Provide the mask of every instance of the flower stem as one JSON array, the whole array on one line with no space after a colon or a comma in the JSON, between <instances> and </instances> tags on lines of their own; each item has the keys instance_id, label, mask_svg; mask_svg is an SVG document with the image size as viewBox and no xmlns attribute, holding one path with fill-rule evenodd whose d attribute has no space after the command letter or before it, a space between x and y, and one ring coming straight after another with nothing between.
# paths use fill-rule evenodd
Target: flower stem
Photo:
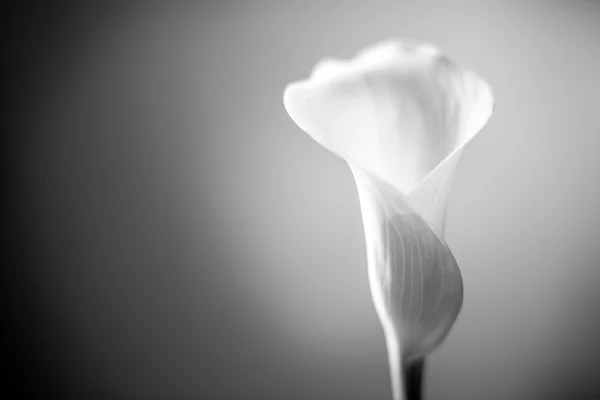
<instances>
[{"instance_id":1,"label":"flower stem","mask_svg":"<svg viewBox=\"0 0 600 400\"><path fill-rule=\"evenodd\" d=\"M393 400L422 400L422 385L425 362L425 357L421 356L411 356L402 352L397 339L391 339L387 341L390 375L392 387Z\"/></svg>"}]
</instances>

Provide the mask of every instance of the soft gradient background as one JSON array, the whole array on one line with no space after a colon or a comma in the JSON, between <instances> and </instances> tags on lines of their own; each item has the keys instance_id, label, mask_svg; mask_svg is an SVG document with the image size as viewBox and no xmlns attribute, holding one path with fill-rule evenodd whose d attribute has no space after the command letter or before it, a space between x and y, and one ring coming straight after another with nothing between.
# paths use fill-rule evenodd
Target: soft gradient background
<instances>
[{"instance_id":1,"label":"soft gradient background","mask_svg":"<svg viewBox=\"0 0 600 400\"><path fill-rule=\"evenodd\" d=\"M374 42L394 36L433 42L490 82L496 97L496 111L486 129L467 147L458 168L448 210L447 239L463 272L466 302L454 328L427 365L427 399L591 399L600 397L600 212L600 121L600 3L595 1L531 2L250 1L195 3L48 7L10 13L10 74L4 76L14 93L10 111L17 128L12 136L9 173L19 180L11 190L12 247L6 320L7 332L3 361L11 371L3 391L66 399L391 399L383 335L369 296L362 225L354 182L347 165L316 144L291 121L282 105L284 84L307 76L314 63L324 56L346 57Z\"/></svg>"}]
</instances>

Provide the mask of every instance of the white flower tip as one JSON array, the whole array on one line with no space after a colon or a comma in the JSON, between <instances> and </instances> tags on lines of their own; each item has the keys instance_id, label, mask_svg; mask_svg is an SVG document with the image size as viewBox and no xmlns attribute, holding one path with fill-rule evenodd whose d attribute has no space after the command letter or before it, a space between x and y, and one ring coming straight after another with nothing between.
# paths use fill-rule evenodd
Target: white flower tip
<instances>
[{"instance_id":1,"label":"white flower tip","mask_svg":"<svg viewBox=\"0 0 600 400\"><path fill-rule=\"evenodd\" d=\"M465 135L463 144L467 142L475 136L487 123L494 112L495 106L495 99L490 85L473 72L469 72L469 77L472 83L468 86L471 88L471 93L467 94L467 98L471 107L468 109L469 115L465 117L465 127L464 131Z\"/></svg>"},{"instance_id":2,"label":"white flower tip","mask_svg":"<svg viewBox=\"0 0 600 400\"><path fill-rule=\"evenodd\" d=\"M324 81L329 80L342 73L347 64L345 61L333 58L325 58L317 63L313 68L311 72L311 78L315 80Z\"/></svg>"},{"instance_id":3,"label":"white flower tip","mask_svg":"<svg viewBox=\"0 0 600 400\"><path fill-rule=\"evenodd\" d=\"M357 53L353 61L358 67L362 67L367 69L378 66L391 64L409 66L418 66L430 63L437 57L444 57L439 49L435 45L427 43L422 43L412 40L389 39L366 48Z\"/></svg>"},{"instance_id":4,"label":"white flower tip","mask_svg":"<svg viewBox=\"0 0 600 400\"><path fill-rule=\"evenodd\" d=\"M295 109L295 105L299 96L301 90L300 88L301 82L292 82L286 85L284 89L283 96L283 101L284 107L289 114L292 119L296 122L295 116L291 111Z\"/></svg>"},{"instance_id":5,"label":"white flower tip","mask_svg":"<svg viewBox=\"0 0 600 400\"><path fill-rule=\"evenodd\" d=\"M291 118L301 129L307 133L316 141L322 145L324 145L319 131L309 117L312 113L307 113L306 110L311 108L311 98L310 81L296 81L288 84L284 90L283 99L284 107Z\"/></svg>"}]
</instances>

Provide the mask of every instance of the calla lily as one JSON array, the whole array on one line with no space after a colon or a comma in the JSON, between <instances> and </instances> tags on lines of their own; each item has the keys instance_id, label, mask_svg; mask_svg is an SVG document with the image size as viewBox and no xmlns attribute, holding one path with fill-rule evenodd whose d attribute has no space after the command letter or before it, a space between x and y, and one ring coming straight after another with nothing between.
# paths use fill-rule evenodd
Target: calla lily
<instances>
[{"instance_id":1,"label":"calla lily","mask_svg":"<svg viewBox=\"0 0 600 400\"><path fill-rule=\"evenodd\" d=\"M420 397L421 376L424 360L445 338L458 316L463 300L463 288L460 270L444 238L444 224L451 179L463 148L485 125L493 112L494 102L490 87L474 73L459 66L432 45L392 40L375 45L359 53L351 60L326 59L316 65L309 79L291 83L284 90L284 106L295 123L321 145L347 161L356 181L366 240L369 282L375 308L383 326L388 351L394 398Z\"/></svg>"}]
</instances>

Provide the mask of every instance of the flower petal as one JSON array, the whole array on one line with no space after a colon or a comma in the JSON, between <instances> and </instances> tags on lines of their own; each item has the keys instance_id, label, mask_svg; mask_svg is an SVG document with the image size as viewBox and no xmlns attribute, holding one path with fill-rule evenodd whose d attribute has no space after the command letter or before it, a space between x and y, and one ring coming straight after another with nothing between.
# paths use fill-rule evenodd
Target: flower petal
<instances>
[{"instance_id":1,"label":"flower petal","mask_svg":"<svg viewBox=\"0 0 600 400\"><path fill-rule=\"evenodd\" d=\"M486 123L493 111L493 99L489 86L470 71L463 70L432 46L390 40L367 49L350 61L328 60L316 66L310 79L287 85L284 95L284 105L294 121L318 142L331 151L373 173L391 184L404 194L411 193L439 163L470 140Z\"/></svg>"},{"instance_id":2,"label":"flower petal","mask_svg":"<svg viewBox=\"0 0 600 400\"><path fill-rule=\"evenodd\" d=\"M406 197L406 201L428 224L440 239L444 239L445 219L449 193L453 176L462 151L460 148L449 156L443 161Z\"/></svg>"},{"instance_id":3,"label":"flower petal","mask_svg":"<svg viewBox=\"0 0 600 400\"><path fill-rule=\"evenodd\" d=\"M408 203L406 197L389 184L356 166L351 164L358 190L365 232L369 270L369 280L374 304L387 336L396 338L404 353L414 356L425 356L435 349L444 339L454 323L462 305L463 295L462 278L456 262L449 249L428 224Z\"/></svg>"},{"instance_id":4,"label":"flower petal","mask_svg":"<svg viewBox=\"0 0 600 400\"><path fill-rule=\"evenodd\" d=\"M445 215L451 180L464 145L476 135L487 122L493 112L494 100L489 86L472 72L459 67L434 46L402 41L388 41L359 52L353 60L326 59L317 64L308 80L291 83L284 91L284 105L293 120L319 143L347 161L354 175L359 194L368 256L369 281L375 306L384 328L390 349L400 347L404 356L426 356L438 346L450 330L462 306L463 296L462 278L457 263L443 239Z\"/></svg>"}]
</instances>

